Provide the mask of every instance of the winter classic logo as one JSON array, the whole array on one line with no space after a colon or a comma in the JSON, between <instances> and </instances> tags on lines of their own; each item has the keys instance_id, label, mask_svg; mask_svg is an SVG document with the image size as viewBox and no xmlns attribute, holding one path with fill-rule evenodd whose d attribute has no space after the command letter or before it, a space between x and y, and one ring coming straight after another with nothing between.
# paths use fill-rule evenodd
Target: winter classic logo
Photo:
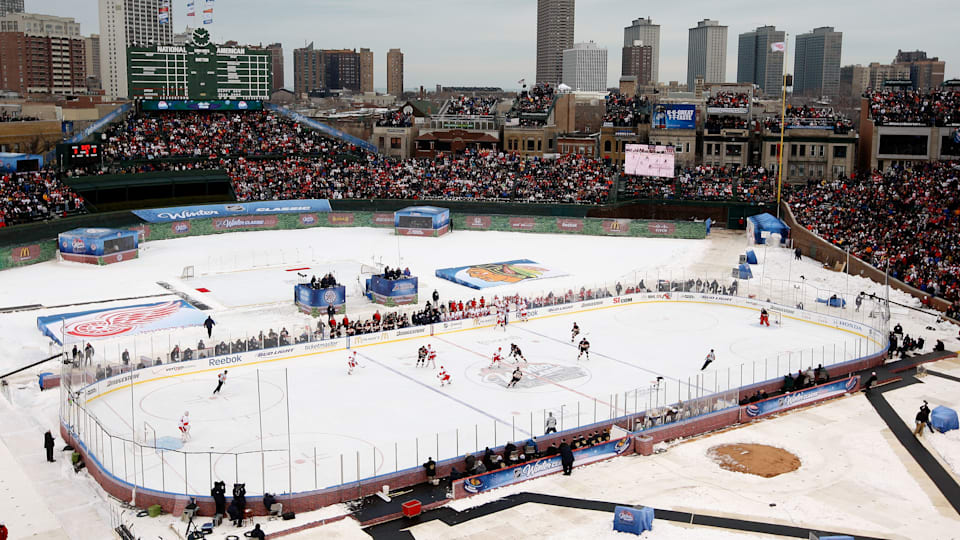
<instances>
[{"instance_id":1,"label":"winter classic logo","mask_svg":"<svg viewBox=\"0 0 960 540\"><path fill-rule=\"evenodd\" d=\"M634 521L634 517L632 513L626 510L621 510L618 515L618 517L622 522L627 523L631 523Z\"/></svg>"},{"instance_id":2,"label":"winter classic logo","mask_svg":"<svg viewBox=\"0 0 960 540\"><path fill-rule=\"evenodd\" d=\"M336 304L338 299L338 295L335 290L327 289L323 294L323 300L328 304Z\"/></svg>"},{"instance_id":3,"label":"winter classic logo","mask_svg":"<svg viewBox=\"0 0 960 540\"><path fill-rule=\"evenodd\" d=\"M617 454L620 454L624 452L629 448L630 442L630 438L628 437L617 441L614 449Z\"/></svg>"},{"instance_id":4,"label":"winter classic logo","mask_svg":"<svg viewBox=\"0 0 960 540\"><path fill-rule=\"evenodd\" d=\"M189 221L179 221L171 224L171 232L174 234L184 234L189 233L191 225Z\"/></svg>"},{"instance_id":5,"label":"winter classic logo","mask_svg":"<svg viewBox=\"0 0 960 540\"><path fill-rule=\"evenodd\" d=\"M298 217L301 224L307 226L316 224L319 220L316 214L302 214Z\"/></svg>"},{"instance_id":6,"label":"winter classic logo","mask_svg":"<svg viewBox=\"0 0 960 540\"><path fill-rule=\"evenodd\" d=\"M85 249L85 244L82 238L73 238L71 244L71 246L74 252L83 252Z\"/></svg>"},{"instance_id":7,"label":"winter classic logo","mask_svg":"<svg viewBox=\"0 0 960 540\"><path fill-rule=\"evenodd\" d=\"M473 477L475 478L470 478L464 481L464 489L469 493L475 494L478 493L484 489L484 484L481 478Z\"/></svg>"}]
</instances>

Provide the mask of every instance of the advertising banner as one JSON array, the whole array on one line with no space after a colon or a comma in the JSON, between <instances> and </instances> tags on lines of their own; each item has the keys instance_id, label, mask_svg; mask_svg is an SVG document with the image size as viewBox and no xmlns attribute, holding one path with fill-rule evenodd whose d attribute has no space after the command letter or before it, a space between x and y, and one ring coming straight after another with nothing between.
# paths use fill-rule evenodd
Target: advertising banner
<instances>
[{"instance_id":1,"label":"advertising banner","mask_svg":"<svg viewBox=\"0 0 960 540\"><path fill-rule=\"evenodd\" d=\"M307 285L299 284L295 286L294 297L295 303L302 312L311 313L316 310L325 316L326 312L327 306L332 305L336 307L338 313L345 311L345 305L346 297L345 286L340 286L323 289L315 289Z\"/></svg>"},{"instance_id":2,"label":"advertising banner","mask_svg":"<svg viewBox=\"0 0 960 540\"><path fill-rule=\"evenodd\" d=\"M133 335L158 330L182 327L201 326L207 315L181 299L172 301L53 315L37 318L38 329L59 344Z\"/></svg>"},{"instance_id":3,"label":"advertising banner","mask_svg":"<svg viewBox=\"0 0 960 540\"><path fill-rule=\"evenodd\" d=\"M758 417L812 403L829 398L836 397L854 391L859 383L859 375L849 378L822 385L747 405L745 411L748 417Z\"/></svg>"},{"instance_id":4,"label":"advertising banner","mask_svg":"<svg viewBox=\"0 0 960 540\"><path fill-rule=\"evenodd\" d=\"M196 219L253 215L320 213L329 213L331 209L329 201L325 199L311 199L307 200L268 201L245 203L235 203L136 210L132 212L148 223L162 223Z\"/></svg>"},{"instance_id":5,"label":"advertising banner","mask_svg":"<svg viewBox=\"0 0 960 540\"><path fill-rule=\"evenodd\" d=\"M653 117L653 128L658 129L681 129L692 130L696 129L696 106L691 104L665 104L661 105L657 105Z\"/></svg>"},{"instance_id":6,"label":"advertising banner","mask_svg":"<svg viewBox=\"0 0 960 540\"><path fill-rule=\"evenodd\" d=\"M517 283L523 281L558 277L567 275L566 273L548 268L534 261L527 259L456 267L436 270L435 276L475 289L479 289Z\"/></svg>"},{"instance_id":7,"label":"advertising banner","mask_svg":"<svg viewBox=\"0 0 960 540\"><path fill-rule=\"evenodd\" d=\"M584 226L584 219L568 218L556 218L556 227L558 232L567 232L582 233Z\"/></svg>"},{"instance_id":8,"label":"advertising banner","mask_svg":"<svg viewBox=\"0 0 960 540\"><path fill-rule=\"evenodd\" d=\"M379 304L390 306L412 304L417 303L418 289L418 278L414 277L392 280L383 278L382 276L373 276L366 281L366 291L371 300Z\"/></svg>"},{"instance_id":9,"label":"advertising banner","mask_svg":"<svg viewBox=\"0 0 960 540\"><path fill-rule=\"evenodd\" d=\"M492 220L491 216L482 216L470 215L465 217L465 228L479 230L486 230L491 228Z\"/></svg>"},{"instance_id":10,"label":"advertising banner","mask_svg":"<svg viewBox=\"0 0 960 540\"><path fill-rule=\"evenodd\" d=\"M141 107L143 111L195 111L199 110L222 111L243 111L247 110L258 111L263 109L263 102L258 100L210 100L206 101L186 100L145 100L141 102Z\"/></svg>"},{"instance_id":11,"label":"advertising banner","mask_svg":"<svg viewBox=\"0 0 960 540\"><path fill-rule=\"evenodd\" d=\"M746 107L707 107L707 114L714 114L718 115L725 114L747 114L750 110Z\"/></svg>"},{"instance_id":12,"label":"advertising banner","mask_svg":"<svg viewBox=\"0 0 960 540\"><path fill-rule=\"evenodd\" d=\"M467 494L476 494L531 479L562 471L561 459L559 455L537 460L508 468L486 473L468 478L460 481L460 486ZM630 449L631 437L626 437L587 448L574 451L574 466L584 465L619 455Z\"/></svg>"}]
</instances>

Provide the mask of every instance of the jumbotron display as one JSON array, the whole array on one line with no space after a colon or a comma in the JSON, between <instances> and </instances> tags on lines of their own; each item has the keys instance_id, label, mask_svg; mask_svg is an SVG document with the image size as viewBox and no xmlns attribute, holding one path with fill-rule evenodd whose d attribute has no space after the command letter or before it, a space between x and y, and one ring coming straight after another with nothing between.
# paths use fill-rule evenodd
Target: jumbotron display
<instances>
[{"instance_id":1,"label":"jumbotron display","mask_svg":"<svg viewBox=\"0 0 960 540\"><path fill-rule=\"evenodd\" d=\"M133 99L166 100L269 100L272 83L272 62L271 51L241 46L224 47L211 44L208 31L201 28L194 31L192 42L185 45L156 45L148 47L129 47L127 51L129 97Z\"/></svg>"},{"instance_id":2,"label":"jumbotron display","mask_svg":"<svg viewBox=\"0 0 960 540\"><path fill-rule=\"evenodd\" d=\"M629 144L625 146L626 153L624 170L626 174L638 176L666 177L670 178L674 177L675 163L674 147L670 146L656 145Z\"/></svg>"}]
</instances>

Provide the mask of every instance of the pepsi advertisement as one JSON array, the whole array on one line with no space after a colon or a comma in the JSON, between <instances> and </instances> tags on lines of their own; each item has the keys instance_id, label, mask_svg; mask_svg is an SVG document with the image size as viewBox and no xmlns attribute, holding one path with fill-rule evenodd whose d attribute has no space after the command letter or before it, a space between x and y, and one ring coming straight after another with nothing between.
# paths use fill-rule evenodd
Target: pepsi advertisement
<instances>
[{"instance_id":1,"label":"pepsi advertisement","mask_svg":"<svg viewBox=\"0 0 960 540\"><path fill-rule=\"evenodd\" d=\"M748 405L744 408L747 416L753 418L762 416L813 403L821 400L840 396L853 391L859 386L859 375L849 378L780 396Z\"/></svg>"},{"instance_id":2,"label":"pepsi advertisement","mask_svg":"<svg viewBox=\"0 0 960 540\"><path fill-rule=\"evenodd\" d=\"M561 457L557 455L532 461L511 467L474 476L461 481L461 488L469 494L477 494L523 481L562 471ZM574 451L574 466L584 465L626 453L631 447L631 437L626 437L583 449Z\"/></svg>"},{"instance_id":3,"label":"pepsi advertisement","mask_svg":"<svg viewBox=\"0 0 960 540\"><path fill-rule=\"evenodd\" d=\"M658 129L683 129L692 130L696 129L696 106L691 104L663 104L656 106L653 116L653 128Z\"/></svg>"}]
</instances>

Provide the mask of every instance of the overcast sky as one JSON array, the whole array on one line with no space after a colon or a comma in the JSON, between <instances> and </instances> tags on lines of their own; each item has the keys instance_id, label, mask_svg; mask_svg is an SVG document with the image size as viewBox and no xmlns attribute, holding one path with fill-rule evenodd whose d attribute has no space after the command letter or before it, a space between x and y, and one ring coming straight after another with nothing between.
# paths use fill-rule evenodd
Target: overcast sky
<instances>
[{"instance_id":1,"label":"overcast sky","mask_svg":"<svg viewBox=\"0 0 960 540\"><path fill-rule=\"evenodd\" d=\"M285 52L285 84L292 89L292 50L312 41L317 48L370 48L375 53L375 87L386 87L386 50L398 47L405 53L405 87L464 86L497 86L513 89L521 77L531 82L535 77L537 0L217 0L211 34L216 43L232 39L244 44L282 42ZM614 87L619 79L624 28L635 18L650 16L661 28L660 80L685 82L688 29L706 17L728 26L727 81L736 80L737 35L769 23L789 33L788 71L793 69L793 36L820 26L832 26L843 33L842 65L892 61L898 49L924 50L946 62L946 78L960 78L960 4L955 0L807 0L800 2L765 2L761 0L686 0L682 2L643 2L636 0L577 0L575 41L594 41L608 49L608 84ZM97 0L26 0L26 11L77 18L83 34L99 33ZM172 0L174 29L181 32L188 23L196 27L201 17L186 17L186 0Z\"/></svg>"}]
</instances>

